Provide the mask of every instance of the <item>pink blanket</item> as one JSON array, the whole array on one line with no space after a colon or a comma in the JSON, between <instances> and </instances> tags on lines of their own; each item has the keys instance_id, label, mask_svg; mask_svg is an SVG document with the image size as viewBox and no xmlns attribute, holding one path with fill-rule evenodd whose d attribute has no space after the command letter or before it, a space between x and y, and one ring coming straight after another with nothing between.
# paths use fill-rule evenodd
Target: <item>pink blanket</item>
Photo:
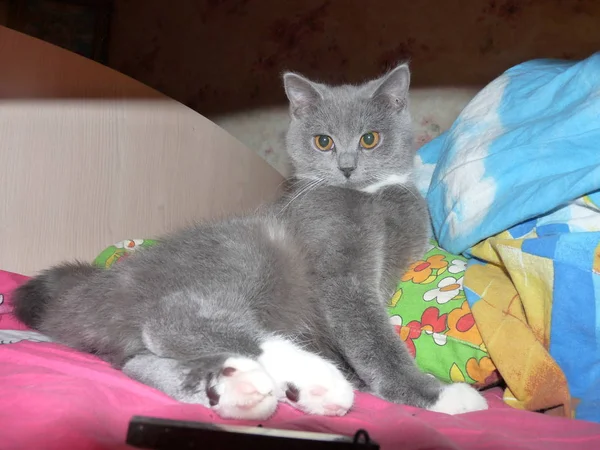
<instances>
[{"instance_id":1,"label":"pink blanket","mask_svg":"<svg viewBox=\"0 0 600 450\"><path fill-rule=\"evenodd\" d=\"M22 276L0 271L0 345L0 376L0 449L113 449L128 448L124 443L128 422L133 415L217 422L223 422L208 409L200 406L182 404L153 389L133 381L97 358L48 342L46 338L26 328L12 316L10 298L12 290L27 279ZM512 409L501 402L501 390L491 390L486 394L491 406L491 410L455 416L449 416L392 404L366 394L358 394L353 410L344 418L326 418L305 415L286 405L281 405L274 417L262 423L267 427L325 432L350 435L362 427L385 449L545 449L600 448L600 424L558 418ZM232 424L250 424L242 421L228 421Z\"/></svg>"}]
</instances>

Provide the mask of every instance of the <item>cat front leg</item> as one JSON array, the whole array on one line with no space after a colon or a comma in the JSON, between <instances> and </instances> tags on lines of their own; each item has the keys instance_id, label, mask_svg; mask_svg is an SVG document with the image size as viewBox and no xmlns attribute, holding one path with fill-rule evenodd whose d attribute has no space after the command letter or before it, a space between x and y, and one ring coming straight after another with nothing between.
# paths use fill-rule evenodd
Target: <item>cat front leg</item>
<instances>
[{"instance_id":1,"label":"cat front leg","mask_svg":"<svg viewBox=\"0 0 600 450\"><path fill-rule=\"evenodd\" d=\"M387 314L376 294L358 285L354 277L352 280L338 280L330 285L330 298L340 298L344 300L329 304L329 318L337 345L356 373L367 386L368 391L388 401L418 407L449 414L456 414L479 410L487 409L487 402L476 390L464 383L445 385L432 376L424 373L416 366L405 345L397 336L388 320Z\"/></svg>"}]
</instances>

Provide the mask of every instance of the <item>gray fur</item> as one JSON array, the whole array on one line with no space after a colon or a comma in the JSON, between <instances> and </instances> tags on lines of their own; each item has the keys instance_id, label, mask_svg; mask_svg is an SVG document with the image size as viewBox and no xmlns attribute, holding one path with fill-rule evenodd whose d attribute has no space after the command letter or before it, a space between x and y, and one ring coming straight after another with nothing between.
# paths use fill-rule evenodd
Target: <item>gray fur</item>
<instances>
[{"instance_id":1,"label":"gray fur","mask_svg":"<svg viewBox=\"0 0 600 450\"><path fill-rule=\"evenodd\" d=\"M138 252L107 270L71 265L51 269L22 286L15 295L17 317L43 333L67 345L99 355L129 375L184 401L208 402L210 383L229 356L259 357L260 343L274 333L286 336L336 363L356 387L395 402L428 408L438 399L441 383L419 371L389 323L385 307L398 279L410 262L422 256L427 235L428 219L426 206L410 180L402 185L390 185L370 195L360 190L392 175L411 175L414 156L408 107L409 69L404 64L379 79L357 86L328 87L288 72L283 78L292 116L286 143L296 172L286 196L255 214L192 227L161 239L158 245ZM358 144L362 134L377 130L382 138L376 150L362 150ZM324 133L334 138L335 151L322 152L314 148L313 137ZM347 178L341 170L351 168L351 175Z\"/></svg>"}]
</instances>

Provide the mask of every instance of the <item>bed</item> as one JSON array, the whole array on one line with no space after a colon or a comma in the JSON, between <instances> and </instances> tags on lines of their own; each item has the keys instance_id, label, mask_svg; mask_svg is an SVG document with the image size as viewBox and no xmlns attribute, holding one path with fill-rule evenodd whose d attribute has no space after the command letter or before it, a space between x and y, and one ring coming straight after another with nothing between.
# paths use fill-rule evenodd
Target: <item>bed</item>
<instances>
[{"instance_id":1,"label":"bed","mask_svg":"<svg viewBox=\"0 0 600 450\"><path fill-rule=\"evenodd\" d=\"M275 197L283 178L269 164L218 126L180 104L116 72L45 43L0 27L0 222L0 448L9 450L41 448L124 449L128 423L133 415L224 423L206 407L178 403L160 392L132 380L95 357L58 345L18 322L12 314L11 293L30 276L56 262L77 258L107 265L144 245L144 240L198 219L220 216L251 209ZM478 377L468 370L460 374L483 388L491 409L458 416L448 416L392 404L366 394L358 394L353 410L344 418L309 417L283 404L264 427L353 435L362 428L385 449L464 448L517 449L600 448L600 424L517 409L508 405L498 377ZM452 328L436 330L439 314L465 321L468 311L462 311L464 299L449 311L415 310L416 321L396 323L400 335L413 349L418 360L427 345L418 339L468 341L481 339L472 326L456 330L463 335L451 336ZM438 277L466 270L462 255L446 253L433 242L424 261L412 266L407 278L400 280L399 294L390 300L391 321L408 284L426 272L430 283L437 283ZM483 343L477 346L477 352L487 352ZM458 375L449 368L448 379Z\"/></svg>"}]
</instances>

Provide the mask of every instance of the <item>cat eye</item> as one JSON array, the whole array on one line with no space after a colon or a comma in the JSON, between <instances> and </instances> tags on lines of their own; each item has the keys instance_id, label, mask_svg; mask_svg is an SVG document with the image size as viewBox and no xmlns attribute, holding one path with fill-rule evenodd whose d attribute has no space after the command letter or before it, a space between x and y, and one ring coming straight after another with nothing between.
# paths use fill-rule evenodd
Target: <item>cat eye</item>
<instances>
[{"instance_id":1,"label":"cat eye","mask_svg":"<svg viewBox=\"0 0 600 450\"><path fill-rule=\"evenodd\" d=\"M368 132L361 136L360 141L360 145L365 149L372 149L376 147L379 143L380 139L380 136L378 132Z\"/></svg>"},{"instance_id":2,"label":"cat eye","mask_svg":"<svg viewBox=\"0 0 600 450\"><path fill-rule=\"evenodd\" d=\"M324 151L329 151L333 149L334 145L333 139L329 136L325 135L318 135L314 137L314 141L315 145L319 150Z\"/></svg>"}]
</instances>

